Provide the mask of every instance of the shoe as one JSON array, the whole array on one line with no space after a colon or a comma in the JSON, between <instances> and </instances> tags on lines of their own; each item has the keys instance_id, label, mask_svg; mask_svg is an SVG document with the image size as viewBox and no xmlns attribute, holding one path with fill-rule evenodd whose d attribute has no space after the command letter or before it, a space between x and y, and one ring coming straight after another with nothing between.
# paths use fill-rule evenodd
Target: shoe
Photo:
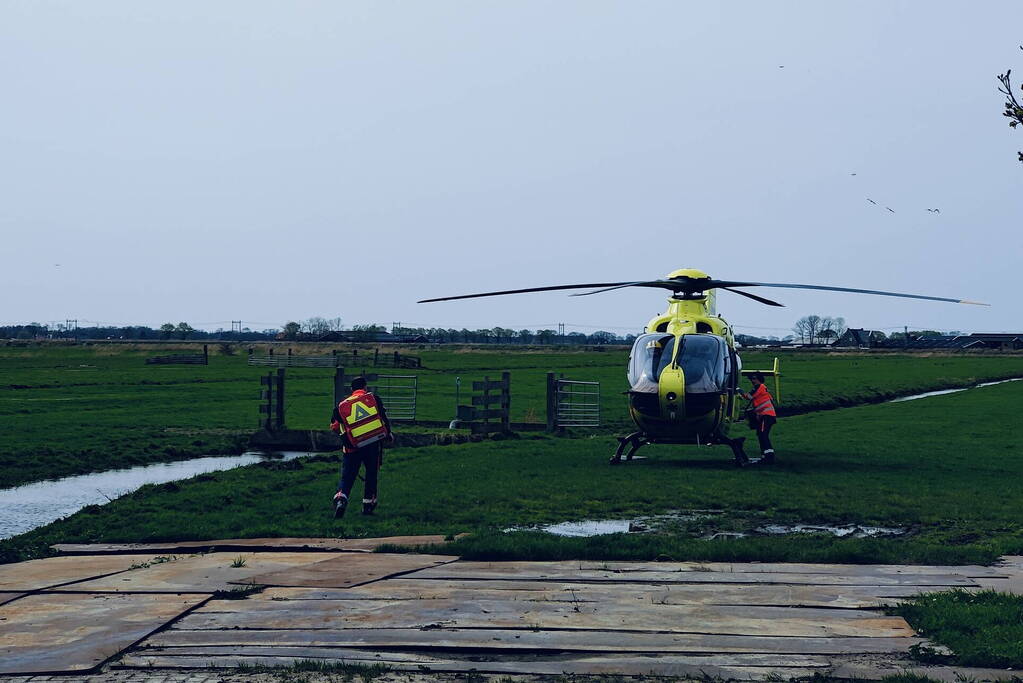
<instances>
[{"instance_id":1,"label":"shoe","mask_svg":"<svg viewBox=\"0 0 1023 683\"><path fill-rule=\"evenodd\" d=\"M761 459L762 463L767 465L774 464L775 460L775 455L773 451L769 451L764 453Z\"/></svg>"},{"instance_id":2,"label":"shoe","mask_svg":"<svg viewBox=\"0 0 1023 683\"><path fill-rule=\"evenodd\" d=\"M348 498L339 492L333 499L333 515L336 520L344 516L349 501Z\"/></svg>"},{"instance_id":3,"label":"shoe","mask_svg":"<svg viewBox=\"0 0 1023 683\"><path fill-rule=\"evenodd\" d=\"M377 501L375 500L369 501L364 500L363 504L362 515L372 515L376 506L377 506Z\"/></svg>"}]
</instances>

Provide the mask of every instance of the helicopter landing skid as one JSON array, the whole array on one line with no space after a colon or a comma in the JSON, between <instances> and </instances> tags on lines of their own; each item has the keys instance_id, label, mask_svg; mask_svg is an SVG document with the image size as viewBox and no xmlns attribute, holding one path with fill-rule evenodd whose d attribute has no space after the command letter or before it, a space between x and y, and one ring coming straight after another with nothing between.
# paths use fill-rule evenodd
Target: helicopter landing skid
<instances>
[{"instance_id":1,"label":"helicopter landing skid","mask_svg":"<svg viewBox=\"0 0 1023 683\"><path fill-rule=\"evenodd\" d=\"M614 455L610 458L609 463L611 465L621 464L623 457L628 461L632 461L637 450L643 446L652 442L644 438L642 432L636 432L624 437L618 437L619 444Z\"/></svg>"}]
</instances>

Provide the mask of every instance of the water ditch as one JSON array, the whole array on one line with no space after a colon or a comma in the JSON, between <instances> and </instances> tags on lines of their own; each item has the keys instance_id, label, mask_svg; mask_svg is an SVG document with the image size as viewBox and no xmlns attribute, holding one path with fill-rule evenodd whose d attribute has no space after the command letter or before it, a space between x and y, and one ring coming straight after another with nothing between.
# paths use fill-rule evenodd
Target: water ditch
<instances>
[{"instance_id":1,"label":"water ditch","mask_svg":"<svg viewBox=\"0 0 1023 683\"><path fill-rule=\"evenodd\" d=\"M5 539L31 530L72 514L89 505L101 505L134 491L147 484L160 484L189 478L200 474L225 470L266 461L285 461L313 454L299 451L274 452L251 451L240 455L203 457L188 460L148 465L36 482L0 491L0 539Z\"/></svg>"},{"instance_id":2,"label":"water ditch","mask_svg":"<svg viewBox=\"0 0 1023 683\"><path fill-rule=\"evenodd\" d=\"M971 389L997 385L1012 382L1021 381L1023 378L1017 377L1008 379L986 382L965 387L933 391L892 399L886 402L890 403L902 402L935 396L963 392Z\"/></svg>"}]
</instances>

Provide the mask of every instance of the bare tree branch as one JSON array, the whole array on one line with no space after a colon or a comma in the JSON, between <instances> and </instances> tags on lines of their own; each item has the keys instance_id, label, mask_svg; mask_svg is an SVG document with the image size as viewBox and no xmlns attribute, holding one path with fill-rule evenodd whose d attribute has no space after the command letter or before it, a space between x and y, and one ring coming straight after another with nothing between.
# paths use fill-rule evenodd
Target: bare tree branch
<instances>
[{"instance_id":1,"label":"bare tree branch","mask_svg":"<svg viewBox=\"0 0 1023 683\"><path fill-rule=\"evenodd\" d=\"M1002 115L1010 119L1009 124L1010 128L1015 128L1023 123L1023 107L1012 92L1011 81L1011 68L997 77L1002 86L998 90L1006 96L1005 107ZM1023 163L1023 150L1019 154L1019 160ZM1019 47L1023 51L1023 44Z\"/></svg>"}]
</instances>

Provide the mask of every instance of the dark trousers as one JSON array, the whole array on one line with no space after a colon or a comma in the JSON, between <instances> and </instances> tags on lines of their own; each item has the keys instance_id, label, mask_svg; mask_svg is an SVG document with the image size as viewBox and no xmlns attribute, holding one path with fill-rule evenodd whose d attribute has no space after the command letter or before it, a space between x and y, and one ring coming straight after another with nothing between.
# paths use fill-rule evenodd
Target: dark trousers
<instances>
[{"instance_id":1,"label":"dark trousers","mask_svg":"<svg viewBox=\"0 0 1023 683\"><path fill-rule=\"evenodd\" d=\"M769 437L771 429L776 422L775 416L758 416L756 431L762 454L769 451L773 453L773 447Z\"/></svg>"},{"instance_id":2,"label":"dark trousers","mask_svg":"<svg viewBox=\"0 0 1023 683\"><path fill-rule=\"evenodd\" d=\"M382 442L378 442L349 453L344 454L342 459L341 474L339 485L339 489L347 498L350 494L351 490L358 475L360 467L365 467L365 484L363 498L368 500L377 498L378 473L382 458Z\"/></svg>"}]
</instances>

